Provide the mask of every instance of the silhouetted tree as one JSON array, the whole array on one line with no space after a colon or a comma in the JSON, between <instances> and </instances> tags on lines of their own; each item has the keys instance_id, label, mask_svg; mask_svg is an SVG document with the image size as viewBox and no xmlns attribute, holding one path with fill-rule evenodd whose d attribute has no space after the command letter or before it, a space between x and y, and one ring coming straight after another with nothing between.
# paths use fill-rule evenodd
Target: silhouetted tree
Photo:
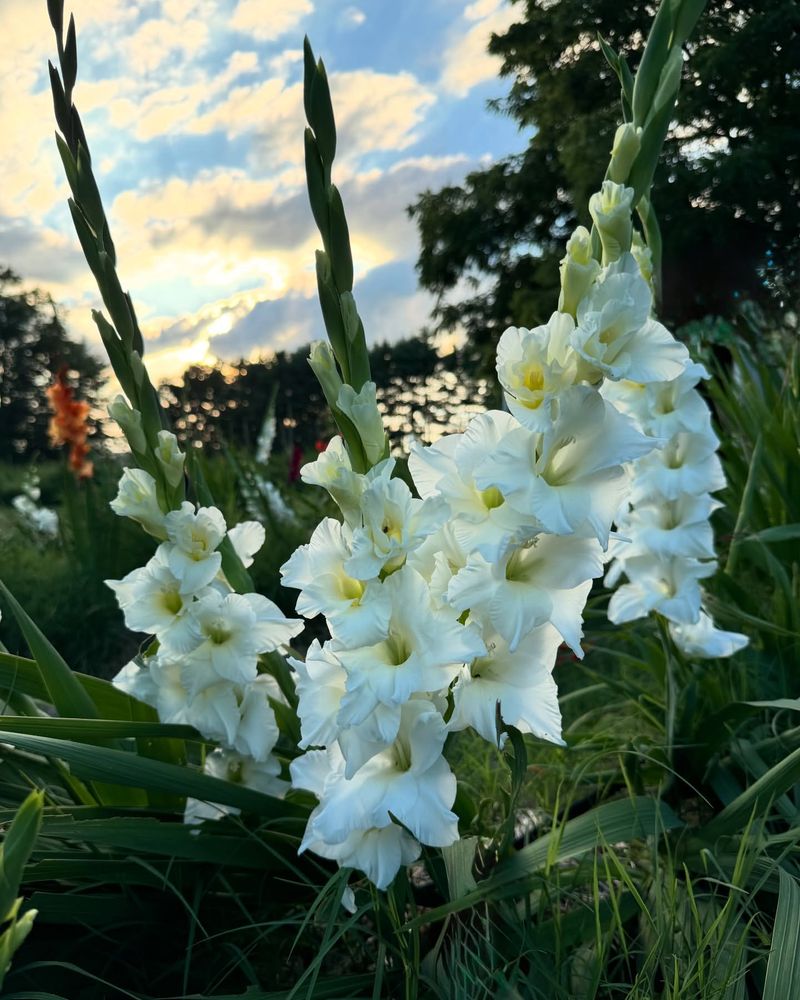
<instances>
[{"instance_id":1,"label":"silhouetted tree","mask_svg":"<svg viewBox=\"0 0 800 1000\"><path fill-rule=\"evenodd\" d=\"M50 415L45 391L58 369L66 368L69 379L74 382L81 398L93 404L103 380L103 366L82 343L70 340L51 298L39 290L20 290L21 278L8 268L0 271L0 460L27 460L32 454L51 453L47 430Z\"/></svg>"},{"instance_id":2,"label":"silhouetted tree","mask_svg":"<svg viewBox=\"0 0 800 1000\"><path fill-rule=\"evenodd\" d=\"M635 67L655 8L653 2L606 0L515 0L519 21L491 40L489 50L502 58L502 74L513 80L508 98L496 105L515 119L529 138L525 150L468 175L463 185L423 193L409 211L417 222L422 245L417 267L422 285L439 297L433 320L438 330L466 327L476 358L486 362L500 333L508 324L531 326L546 320L557 298L558 266L566 237L577 223L588 224L587 200L603 179L615 127L620 120L618 83L598 47L598 32ZM781 311L797 302L800 233L800 7L795 0L711 0L687 48L688 59L676 115L655 179L654 201L664 235L663 314L675 326L711 313L729 314L742 297ZM447 296L465 279L479 279L474 296L452 300Z\"/></svg>"}]
</instances>

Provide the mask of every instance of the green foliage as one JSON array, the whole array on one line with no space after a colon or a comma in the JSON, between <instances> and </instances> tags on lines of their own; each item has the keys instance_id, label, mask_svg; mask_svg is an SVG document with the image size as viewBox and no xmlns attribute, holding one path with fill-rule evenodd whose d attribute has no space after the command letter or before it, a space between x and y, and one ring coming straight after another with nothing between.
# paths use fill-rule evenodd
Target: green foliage
<instances>
[{"instance_id":1,"label":"green foliage","mask_svg":"<svg viewBox=\"0 0 800 1000\"><path fill-rule=\"evenodd\" d=\"M116 490L121 468L115 460L101 459L95 462L95 479L77 485L61 461L37 466L41 477L42 503L58 512L60 528L59 537L51 541L26 528L17 513L0 502L0 536L3 551L2 578L15 597L73 668L90 673L114 672L135 654L139 642L126 631L112 591L102 582L106 579L118 579L153 555L155 543L134 524L115 515L108 505ZM27 651L23 636L10 613L0 623L0 640L13 652ZM0 478L4 488L2 500L9 500L20 490L17 474L6 475L7 466L0 466Z\"/></svg>"},{"instance_id":2,"label":"green foliage","mask_svg":"<svg viewBox=\"0 0 800 1000\"><path fill-rule=\"evenodd\" d=\"M352 917L339 904L346 874L296 852L310 799L244 801L235 785L222 790L198 770L204 749L189 732L135 716L131 699L97 679L81 678L102 717L94 723L27 715L5 722L1 796L9 817L33 783L48 789L41 838L25 871L21 892L39 912L37 927L9 974L8 988L87 997L290 997L540 998L544 1000L736 1000L765 995L791 996L796 957L800 785L796 772L800 725L794 666L797 654L798 504L792 460L798 449L800 381L795 353L777 371L744 344L729 340L724 351L710 387L730 485L717 521L723 566L734 541L739 545L735 576L719 573L709 594L721 626L748 632L752 646L731 660L691 662L680 657L657 621L612 628L605 619L602 591L589 607L585 661L563 660L557 668L568 750L525 739L525 750L512 740L503 754L467 732L454 735L447 753L464 781L457 802L463 839L456 852L426 852L425 863L381 895L357 880ZM193 830L183 825L179 803L188 792L246 805L245 812ZM44 700L48 695L33 662L0 655L0 688ZM108 781L172 797L173 806L97 802ZM190 770L138 755L148 733L180 742ZM224 460L208 462L210 482L224 500ZM742 501L758 437L764 442L746 505ZM69 775L49 763L60 757L71 765ZM105 939L101 954L85 928Z\"/></svg>"},{"instance_id":3,"label":"green foliage","mask_svg":"<svg viewBox=\"0 0 800 1000\"><path fill-rule=\"evenodd\" d=\"M20 914L20 908L23 901L18 895L24 869L33 849L40 830L43 804L43 793L33 790L22 804L13 819L5 835L0 851L0 925L5 927L0 933L0 988L9 969L14 954L30 933L37 912L31 908Z\"/></svg>"},{"instance_id":4,"label":"green foliage","mask_svg":"<svg viewBox=\"0 0 800 1000\"><path fill-rule=\"evenodd\" d=\"M545 1000L726 1000L791 994L797 974L800 710L792 669L797 657L800 542L796 461L800 420L800 372L796 350L779 371L734 338L707 354L718 375L709 390L722 436L730 486L717 522L726 570L712 583L709 604L720 624L748 632L752 646L733 660L693 662L679 655L662 620L648 620L613 629L604 617L605 593L596 593L587 617L587 660L558 663L567 748L557 748L509 730L502 750L457 733L447 750L468 773L456 803L465 840L446 852L426 851L423 861L380 894L365 880L298 851L313 797L293 791L280 800L202 772L208 747L190 727L160 725L152 711L101 679L66 673L47 628L31 622L10 600L36 660L0 651L0 689L15 715L0 717L0 819L10 819L33 786L43 790L42 833L15 856L8 899L22 892L38 912L37 929L9 975L10 997L53 996L266 1000L301 998L541 998ZM76 68L74 23L63 38L63 5L55 0L48 5L57 32L62 76L53 87L67 173L77 200L76 225L117 327L109 335L110 351L135 369L137 330L131 304L116 282L114 255L72 97ZM306 49L306 108L321 179L311 194L325 242L343 324L351 317L345 222L329 180L336 139L324 70ZM207 462L195 455L191 471L199 498L213 490L228 515L244 502L247 460L231 449ZM229 807L228 816L191 827L182 821L187 795ZM277 749L284 776L296 750L293 714L285 709ZM275 655L261 661L291 696L286 664ZM626 98L632 111L644 100L634 88ZM74 519L72 537L91 539ZM353 362L345 341L342 370Z\"/></svg>"},{"instance_id":5,"label":"green foliage","mask_svg":"<svg viewBox=\"0 0 800 1000\"><path fill-rule=\"evenodd\" d=\"M438 330L465 326L477 356L489 367L493 344L507 325L533 326L548 319L558 295L558 263L566 236L577 223L590 225L586 208L589 195L600 187L619 114L619 88L597 41L598 34L633 65L641 48L641 26L648 21L653 6L643 3L518 0L516 24L491 40L490 50L503 60L502 73L511 80L509 95L499 106L519 124L529 138L523 151L468 175L463 185L423 193L411 209L422 239L418 267L421 283L439 298L433 319ZM800 100L797 60L791 42L800 24L797 6L790 0L762 0L741 5L711 0L686 49L689 59L676 114L655 178L652 198L664 232L662 316L675 325L712 313L731 314L741 298L754 298L775 309L791 304L798 297ZM489 282L475 296L450 298L462 279L477 276Z\"/></svg>"}]
</instances>

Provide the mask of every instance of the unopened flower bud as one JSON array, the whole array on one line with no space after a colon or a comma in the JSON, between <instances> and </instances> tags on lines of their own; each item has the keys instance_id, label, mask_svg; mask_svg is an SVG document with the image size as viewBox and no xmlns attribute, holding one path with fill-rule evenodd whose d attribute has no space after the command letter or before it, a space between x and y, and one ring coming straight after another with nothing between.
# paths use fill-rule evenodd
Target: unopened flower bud
<instances>
[{"instance_id":1,"label":"unopened flower bud","mask_svg":"<svg viewBox=\"0 0 800 1000\"><path fill-rule=\"evenodd\" d=\"M623 185L627 180L631 169L641 146L642 129L630 123L625 123L618 128L615 134L612 150L608 176L611 181Z\"/></svg>"},{"instance_id":2,"label":"unopened flower bud","mask_svg":"<svg viewBox=\"0 0 800 1000\"><path fill-rule=\"evenodd\" d=\"M341 387L337 401L338 408L353 422L360 436L368 460L372 466L384 458L386 444L382 419L377 406L376 387L375 382L367 381L357 394L352 386L345 384Z\"/></svg>"},{"instance_id":3,"label":"unopened flower bud","mask_svg":"<svg viewBox=\"0 0 800 1000\"><path fill-rule=\"evenodd\" d=\"M168 483L173 489L183 480L185 456L180 450L175 434L165 430L158 432L158 445L156 451L156 456Z\"/></svg>"},{"instance_id":4,"label":"unopened flower bud","mask_svg":"<svg viewBox=\"0 0 800 1000\"><path fill-rule=\"evenodd\" d=\"M333 352L329 344L324 341L316 341L312 343L308 361L322 388L327 401L332 407L336 404L343 384L337 368Z\"/></svg>"},{"instance_id":5,"label":"unopened flower bud","mask_svg":"<svg viewBox=\"0 0 800 1000\"><path fill-rule=\"evenodd\" d=\"M146 450L146 441L142 426L142 417L139 411L131 407L120 393L108 406L109 415L121 428L131 448L134 453L143 454Z\"/></svg>"},{"instance_id":6,"label":"unopened flower bud","mask_svg":"<svg viewBox=\"0 0 800 1000\"><path fill-rule=\"evenodd\" d=\"M634 230L632 236L631 249L631 253L638 266L643 277L652 288L653 270L652 252L646 244L639 233Z\"/></svg>"},{"instance_id":7,"label":"unopened flower bud","mask_svg":"<svg viewBox=\"0 0 800 1000\"><path fill-rule=\"evenodd\" d=\"M589 201L589 210L600 237L603 250L603 258L602 262L604 266L615 261L630 248L632 228L631 212L634 193L633 189L607 180L603 182L601 190L592 195Z\"/></svg>"},{"instance_id":8,"label":"unopened flower bud","mask_svg":"<svg viewBox=\"0 0 800 1000\"><path fill-rule=\"evenodd\" d=\"M601 268L592 255L591 238L587 228L580 226L573 233L567 243L566 254L560 263L561 291L558 308L559 312L567 313L575 317L578 305L588 292Z\"/></svg>"},{"instance_id":9,"label":"unopened flower bud","mask_svg":"<svg viewBox=\"0 0 800 1000\"><path fill-rule=\"evenodd\" d=\"M166 539L165 515L158 502L156 484L154 478L144 470L125 468L119 484L118 494L109 504L118 516L126 516L137 522L149 533L159 539Z\"/></svg>"}]
</instances>

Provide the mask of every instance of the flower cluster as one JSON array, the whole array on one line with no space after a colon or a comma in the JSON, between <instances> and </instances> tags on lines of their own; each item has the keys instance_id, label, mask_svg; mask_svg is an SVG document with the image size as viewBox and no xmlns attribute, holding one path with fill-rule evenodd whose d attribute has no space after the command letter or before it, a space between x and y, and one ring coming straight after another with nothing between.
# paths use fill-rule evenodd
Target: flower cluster
<instances>
[{"instance_id":1,"label":"flower cluster","mask_svg":"<svg viewBox=\"0 0 800 1000\"><path fill-rule=\"evenodd\" d=\"M498 344L497 367L509 412L493 411L475 416L464 433L445 436L430 447L413 447L408 464L419 500L401 478L391 478L394 460L381 458L383 440L371 382L358 393L338 389L338 405L358 431L372 468L365 474L356 473L339 438L302 472L304 481L324 486L341 509L343 522L327 518L282 569L285 584L300 591L296 608L305 616L325 615L331 639L312 645L305 662L295 660L304 756L292 763L292 782L319 797L301 848L364 871L378 887L386 887L400 866L419 856L420 845L446 846L458 838L454 778L442 753L448 732L471 727L489 741L498 740L498 720L558 744L561 722L552 670L562 641L580 658L583 610L594 579L603 574L612 525L631 488L630 463L641 462L662 443L614 405L604 386L625 379L648 385L677 379L689 363L687 351L652 315L652 291L639 266L646 253L619 252L622 204L630 227L630 190L607 181L591 206L603 245L603 265L593 258L591 235L582 227L571 237L562 266L562 294L557 313L536 329L508 328ZM312 366L320 367L323 348L312 351Z\"/></svg>"},{"instance_id":2,"label":"flower cluster","mask_svg":"<svg viewBox=\"0 0 800 1000\"><path fill-rule=\"evenodd\" d=\"M46 391L53 413L49 426L49 434L51 442L54 446L69 445L69 465L79 479L90 478L93 474L93 464L87 457L89 450L87 439L89 432L87 420L90 408L87 402L74 399L73 391L67 383L64 368L57 373L53 383Z\"/></svg>"},{"instance_id":3,"label":"flower cluster","mask_svg":"<svg viewBox=\"0 0 800 1000\"><path fill-rule=\"evenodd\" d=\"M205 769L278 795L286 786L276 778L281 769L272 752L279 734L270 699L281 699L280 691L272 676L259 672L259 656L282 647L302 629L302 621L287 619L274 603L257 593L236 594L223 576L220 546L226 535L246 567L266 538L262 525L246 521L228 530L221 512L213 507L198 507L185 500L177 510L161 512L155 479L142 469L125 469L112 509L135 520L162 541L149 563L119 580L106 581L115 593L129 629L154 636L156 642L118 673L115 684L156 709L161 722L187 724L221 748L209 756ZM190 819L217 814L219 806L208 812L196 802L189 807Z\"/></svg>"},{"instance_id":4,"label":"flower cluster","mask_svg":"<svg viewBox=\"0 0 800 1000\"><path fill-rule=\"evenodd\" d=\"M13 497L11 503L12 507L27 526L38 535L47 539L54 539L58 537L59 531L59 518L55 511L40 504L41 492L38 474L33 466L22 481L20 494Z\"/></svg>"},{"instance_id":5,"label":"flower cluster","mask_svg":"<svg viewBox=\"0 0 800 1000\"><path fill-rule=\"evenodd\" d=\"M712 428L710 410L695 386L709 375L702 365L689 362L677 378L643 385L635 381L622 381L604 386L604 395L635 421L643 433L661 441L661 446L632 464L633 481L625 511L616 519L621 537L612 546L613 561L606 578L608 586L615 586L624 573L628 581L617 588L609 603L608 616L613 623L632 621L656 611L668 619L672 639L687 656L698 658L730 656L747 644L747 636L718 629L704 609L700 581L712 575L716 568L711 513L721 505L711 495L725 486L725 478L717 452L719 441Z\"/></svg>"}]
</instances>

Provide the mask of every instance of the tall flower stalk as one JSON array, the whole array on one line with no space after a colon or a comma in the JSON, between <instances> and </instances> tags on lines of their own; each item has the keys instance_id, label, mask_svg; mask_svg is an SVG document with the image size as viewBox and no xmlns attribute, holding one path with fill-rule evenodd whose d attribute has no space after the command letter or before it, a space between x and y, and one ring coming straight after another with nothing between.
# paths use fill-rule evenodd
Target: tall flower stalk
<instances>
[{"instance_id":1,"label":"tall flower stalk","mask_svg":"<svg viewBox=\"0 0 800 1000\"><path fill-rule=\"evenodd\" d=\"M303 623L286 618L274 603L254 592L246 568L266 540L262 525L250 521L229 528L210 495L196 464L190 469L174 435L164 425L163 411L144 364L144 342L130 295L123 290L117 269L116 253L94 174L87 139L73 97L77 76L77 41L73 15L64 33L64 0L48 0L48 12L56 36L60 73L49 63L55 114L60 131L56 140L71 192L69 208L84 255L94 275L109 318L99 311L92 313L122 391L108 409L124 433L136 466L124 469L117 494L111 505L117 514L131 518L161 543L151 561L119 580L106 581L115 592L129 628L152 636L141 654L119 672L114 684L155 708L162 723L190 724L212 745L205 762L208 772L279 796L288 786L280 779L281 765L272 752L280 734L274 707L286 705L287 695L267 668L267 658L285 650ZM225 810L189 800L186 818L195 821ZM286 667L279 662L276 671L282 677Z\"/></svg>"},{"instance_id":2,"label":"tall flower stalk","mask_svg":"<svg viewBox=\"0 0 800 1000\"><path fill-rule=\"evenodd\" d=\"M627 504L636 469L669 453L670 443L619 404L621 388L634 383L646 394L693 377L689 353L653 315L662 247L649 187L676 102L685 42L705 4L689 0L660 5L635 79L620 56L601 43L621 82L623 113L602 187L589 200L593 229L577 228L566 245L558 306L546 324L532 330L508 328L498 343L497 368L509 412L481 413L462 434L447 435L431 447L412 447L409 465L418 497L393 473L366 365L364 335L351 292L353 267L341 199L330 178L337 137L325 70L305 46L306 164L310 202L325 245L316 257L320 300L330 344L314 344L310 357L341 432L324 454L301 471L305 482L323 486L340 507L342 521L327 518L282 568L284 583L300 591L296 608L306 616L325 615L331 639L313 645L304 663L295 659L303 755L292 763L293 784L318 796L301 848L361 870L380 888L387 887L401 866L418 857L422 846L447 847L457 839L456 782L444 753L448 733L469 727L498 744L522 731L561 744L561 721L552 669L562 642L581 658L583 609L593 582L624 543L611 533Z\"/></svg>"}]
</instances>

